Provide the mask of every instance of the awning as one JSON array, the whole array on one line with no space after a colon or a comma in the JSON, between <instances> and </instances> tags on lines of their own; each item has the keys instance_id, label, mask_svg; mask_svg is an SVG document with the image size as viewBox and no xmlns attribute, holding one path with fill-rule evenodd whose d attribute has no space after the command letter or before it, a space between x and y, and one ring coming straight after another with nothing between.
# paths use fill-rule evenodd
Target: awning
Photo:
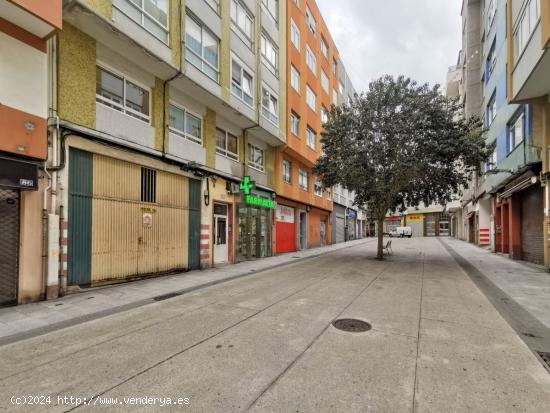
<instances>
[{"instance_id":1,"label":"awning","mask_svg":"<svg viewBox=\"0 0 550 413\"><path fill-rule=\"evenodd\" d=\"M401 218L399 217L386 217L385 220L388 221L401 221Z\"/></svg>"},{"instance_id":2,"label":"awning","mask_svg":"<svg viewBox=\"0 0 550 413\"><path fill-rule=\"evenodd\" d=\"M537 183L539 178L535 176L531 176L531 177L523 179L523 180L502 192L497 196L501 199L509 198L510 197L515 193L523 190Z\"/></svg>"},{"instance_id":3,"label":"awning","mask_svg":"<svg viewBox=\"0 0 550 413\"><path fill-rule=\"evenodd\" d=\"M466 216L466 219L470 219L475 215L475 211L471 211L473 212L469 212Z\"/></svg>"}]
</instances>

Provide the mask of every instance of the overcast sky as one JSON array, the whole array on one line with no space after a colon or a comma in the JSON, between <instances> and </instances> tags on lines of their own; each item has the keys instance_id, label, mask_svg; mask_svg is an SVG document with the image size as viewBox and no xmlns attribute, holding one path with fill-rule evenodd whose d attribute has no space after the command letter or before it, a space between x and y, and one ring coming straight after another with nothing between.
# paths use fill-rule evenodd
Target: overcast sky
<instances>
[{"instance_id":1,"label":"overcast sky","mask_svg":"<svg viewBox=\"0 0 550 413\"><path fill-rule=\"evenodd\" d=\"M342 58L347 71L355 87L358 92L366 90L370 81L386 73L395 75L403 74L421 82L440 83L444 88L448 66L455 64L461 45L461 21L460 14L461 0L316 0Z\"/></svg>"}]
</instances>

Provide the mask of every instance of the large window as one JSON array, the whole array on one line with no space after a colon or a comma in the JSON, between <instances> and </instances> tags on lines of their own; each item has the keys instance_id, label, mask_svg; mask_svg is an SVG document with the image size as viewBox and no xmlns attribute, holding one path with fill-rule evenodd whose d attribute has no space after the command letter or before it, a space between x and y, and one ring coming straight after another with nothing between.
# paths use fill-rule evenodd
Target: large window
<instances>
[{"instance_id":1,"label":"large window","mask_svg":"<svg viewBox=\"0 0 550 413\"><path fill-rule=\"evenodd\" d=\"M264 151L261 149L249 143L248 148L249 152L248 165L253 168L263 172L264 170Z\"/></svg>"},{"instance_id":2,"label":"large window","mask_svg":"<svg viewBox=\"0 0 550 413\"><path fill-rule=\"evenodd\" d=\"M487 108L487 113L486 118L487 116L486 122L487 120L487 126L490 126L495 118L497 109L496 106L496 92L494 92L488 103Z\"/></svg>"},{"instance_id":3,"label":"large window","mask_svg":"<svg viewBox=\"0 0 550 413\"><path fill-rule=\"evenodd\" d=\"M333 59L332 66L332 70L334 75L336 76L337 70L337 63L335 59Z\"/></svg>"},{"instance_id":4,"label":"large window","mask_svg":"<svg viewBox=\"0 0 550 413\"><path fill-rule=\"evenodd\" d=\"M322 191L323 189L322 184L320 180L316 175L314 178L314 194L317 196L322 197Z\"/></svg>"},{"instance_id":5,"label":"large window","mask_svg":"<svg viewBox=\"0 0 550 413\"><path fill-rule=\"evenodd\" d=\"M300 31L297 25L295 24L294 20L291 19L291 42L299 52L301 47L300 42Z\"/></svg>"},{"instance_id":6,"label":"large window","mask_svg":"<svg viewBox=\"0 0 550 413\"><path fill-rule=\"evenodd\" d=\"M308 173L305 171L301 169L299 169L299 187L304 190L307 191L309 190L309 180Z\"/></svg>"},{"instance_id":7,"label":"large window","mask_svg":"<svg viewBox=\"0 0 550 413\"><path fill-rule=\"evenodd\" d=\"M252 46L253 32L254 22L253 15L249 12L247 8L237 0L231 0L231 19L234 24L238 29L244 36L249 46Z\"/></svg>"},{"instance_id":8,"label":"large window","mask_svg":"<svg viewBox=\"0 0 550 413\"><path fill-rule=\"evenodd\" d=\"M238 152L238 137L220 128L216 128L216 151L217 153L232 159L237 160L239 159Z\"/></svg>"},{"instance_id":9,"label":"large window","mask_svg":"<svg viewBox=\"0 0 550 413\"><path fill-rule=\"evenodd\" d=\"M262 4L264 8L268 11L269 15L276 21L277 21L277 8L278 0L262 0Z\"/></svg>"},{"instance_id":10,"label":"large window","mask_svg":"<svg viewBox=\"0 0 550 413\"><path fill-rule=\"evenodd\" d=\"M188 112L188 111L173 104L170 104L170 131L195 143L202 144L202 119L199 117Z\"/></svg>"},{"instance_id":11,"label":"large window","mask_svg":"<svg viewBox=\"0 0 550 413\"><path fill-rule=\"evenodd\" d=\"M514 117L512 121L509 125L509 130L508 137L509 135L508 149L508 153L512 152L525 138L525 114L523 110Z\"/></svg>"},{"instance_id":12,"label":"large window","mask_svg":"<svg viewBox=\"0 0 550 413\"><path fill-rule=\"evenodd\" d=\"M114 0L113 5L115 7L137 23L144 27L148 31L163 42L168 44L168 37L169 33L168 18L169 0Z\"/></svg>"},{"instance_id":13,"label":"large window","mask_svg":"<svg viewBox=\"0 0 550 413\"><path fill-rule=\"evenodd\" d=\"M328 118L329 118L328 112L324 105L322 105L321 108L321 119L322 123L324 123L328 122Z\"/></svg>"},{"instance_id":14,"label":"large window","mask_svg":"<svg viewBox=\"0 0 550 413\"><path fill-rule=\"evenodd\" d=\"M271 70L277 75L278 55L278 50L274 43L272 39L268 37L265 33L262 33L261 38L261 53L264 59L267 63Z\"/></svg>"},{"instance_id":15,"label":"large window","mask_svg":"<svg viewBox=\"0 0 550 413\"><path fill-rule=\"evenodd\" d=\"M292 64L291 66L291 85L294 90L299 94L300 94L300 74L296 68Z\"/></svg>"},{"instance_id":16,"label":"large window","mask_svg":"<svg viewBox=\"0 0 550 413\"><path fill-rule=\"evenodd\" d=\"M333 88L333 96L332 94L333 99L333 103L336 107L338 104L338 93L335 88L334 90Z\"/></svg>"},{"instance_id":17,"label":"large window","mask_svg":"<svg viewBox=\"0 0 550 413\"><path fill-rule=\"evenodd\" d=\"M538 0L528 0L524 9L514 32L514 44L515 60L517 60L523 51L540 18L540 8Z\"/></svg>"},{"instance_id":18,"label":"large window","mask_svg":"<svg viewBox=\"0 0 550 413\"><path fill-rule=\"evenodd\" d=\"M321 69L321 84L324 91L325 91L328 95L330 86L329 83L329 79L323 69Z\"/></svg>"},{"instance_id":19,"label":"large window","mask_svg":"<svg viewBox=\"0 0 550 413\"><path fill-rule=\"evenodd\" d=\"M306 62L308 66L315 75L317 74L317 60L314 54L310 48L309 45L306 45Z\"/></svg>"},{"instance_id":20,"label":"large window","mask_svg":"<svg viewBox=\"0 0 550 413\"><path fill-rule=\"evenodd\" d=\"M309 7L306 6L306 20L309 28L313 35L316 35L316 21L312 13L309 8Z\"/></svg>"},{"instance_id":21,"label":"large window","mask_svg":"<svg viewBox=\"0 0 550 413\"><path fill-rule=\"evenodd\" d=\"M316 112L316 96L312 89L308 86L310 85L306 85L306 100L309 107L315 112Z\"/></svg>"},{"instance_id":22,"label":"large window","mask_svg":"<svg viewBox=\"0 0 550 413\"><path fill-rule=\"evenodd\" d=\"M231 89L233 94L248 105L249 107L253 108L254 94L253 81L253 77L250 71L244 68L244 66L239 62L233 59L232 64L232 80Z\"/></svg>"},{"instance_id":23,"label":"large window","mask_svg":"<svg viewBox=\"0 0 550 413\"><path fill-rule=\"evenodd\" d=\"M291 133L295 135L297 137L299 137L300 125L300 118L295 112L291 112Z\"/></svg>"},{"instance_id":24,"label":"large window","mask_svg":"<svg viewBox=\"0 0 550 413\"><path fill-rule=\"evenodd\" d=\"M316 133L312 128L308 126L307 129L307 144L311 149L315 149L316 147L316 138L317 134Z\"/></svg>"},{"instance_id":25,"label":"large window","mask_svg":"<svg viewBox=\"0 0 550 413\"><path fill-rule=\"evenodd\" d=\"M488 82L491 76L496 65L496 57L497 59L496 50L496 39L495 39L488 54L486 64L486 83Z\"/></svg>"},{"instance_id":26,"label":"large window","mask_svg":"<svg viewBox=\"0 0 550 413\"><path fill-rule=\"evenodd\" d=\"M328 60L329 50L328 44L325 39L321 36L321 51L323 55Z\"/></svg>"},{"instance_id":27,"label":"large window","mask_svg":"<svg viewBox=\"0 0 550 413\"><path fill-rule=\"evenodd\" d=\"M487 11L487 32L489 32L492 26L496 13L496 4L495 0L489 0L489 5Z\"/></svg>"},{"instance_id":28,"label":"large window","mask_svg":"<svg viewBox=\"0 0 550 413\"><path fill-rule=\"evenodd\" d=\"M278 126L278 99L271 91L264 87L262 87L262 112L263 116L274 124Z\"/></svg>"},{"instance_id":29,"label":"large window","mask_svg":"<svg viewBox=\"0 0 550 413\"><path fill-rule=\"evenodd\" d=\"M150 123L150 95L149 91L124 78L123 76L115 74L100 67L96 67L96 101L102 104L145 122Z\"/></svg>"},{"instance_id":30,"label":"large window","mask_svg":"<svg viewBox=\"0 0 550 413\"><path fill-rule=\"evenodd\" d=\"M283 160L282 167L283 165L283 181L286 183L291 183L292 179L292 166L291 162L287 160Z\"/></svg>"},{"instance_id":31,"label":"large window","mask_svg":"<svg viewBox=\"0 0 550 413\"><path fill-rule=\"evenodd\" d=\"M187 61L196 67L212 79L217 82L219 81L219 43L218 39L192 17L187 14L185 27L186 31L186 52L185 57Z\"/></svg>"}]
</instances>

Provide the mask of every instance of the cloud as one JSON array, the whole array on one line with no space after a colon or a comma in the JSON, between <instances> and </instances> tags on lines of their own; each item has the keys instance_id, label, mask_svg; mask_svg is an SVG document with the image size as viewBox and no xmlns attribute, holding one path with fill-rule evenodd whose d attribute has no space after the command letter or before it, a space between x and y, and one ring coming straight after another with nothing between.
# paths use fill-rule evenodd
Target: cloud
<instances>
[{"instance_id":1,"label":"cloud","mask_svg":"<svg viewBox=\"0 0 550 413\"><path fill-rule=\"evenodd\" d=\"M440 83L444 88L448 67L455 64L461 45L461 19L460 14L461 0L383 0L317 0L318 6L335 42L348 73L357 91L365 91L370 81L384 74L406 75L420 82Z\"/></svg>"}]
</instances>

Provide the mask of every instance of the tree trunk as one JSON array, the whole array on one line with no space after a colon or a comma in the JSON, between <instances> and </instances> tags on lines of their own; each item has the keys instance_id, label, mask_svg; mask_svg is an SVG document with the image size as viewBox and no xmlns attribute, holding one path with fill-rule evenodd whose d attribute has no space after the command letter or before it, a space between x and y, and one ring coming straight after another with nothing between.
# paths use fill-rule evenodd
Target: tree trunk
<instances>
[{"instance_id":1,"label":"tree trunk","mask_svg":"<svg viewBox=\"0 0 550 413\"><path fill-rule=\"evenodd\" d=\"M378 241L377 255L377 259L382 260L383 260L384 253L383 246L383 226L384 218L379 218L378 221L378 229L377 233Z\"/></svg>"}]
</instances>

